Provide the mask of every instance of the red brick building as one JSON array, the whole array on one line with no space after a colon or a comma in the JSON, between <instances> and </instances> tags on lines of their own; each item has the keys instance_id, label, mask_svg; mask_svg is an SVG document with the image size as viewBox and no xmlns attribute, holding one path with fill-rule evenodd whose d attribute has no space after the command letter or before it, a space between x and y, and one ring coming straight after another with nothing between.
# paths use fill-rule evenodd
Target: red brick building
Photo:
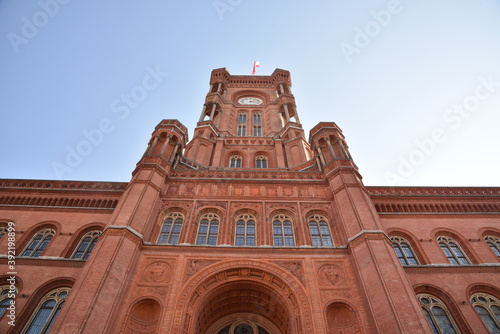
<instances>
[{"instance_id":1,"label":"red brick building","mask_svg":"<svg viewBox=\"0 0 500 334\"><path fill-rule=\"evenodd\" d=\"M292 94L290 72L278 69L270 76L234 76L224 68L212 71L210 89L192 140L188 142L187 129L177 120L161 120L128 183L21 180L0 179L0 333L100 333L201 333L206 334L245 333L293 334L304 333L500 333L500 188L392 187L364 187L341 130L335 123L323 122L312 128L307 142ZM9 239L16 249L14 267L9 267ZM9 325L15 315L15 327ZM15 286L9 279L15 275Z\"/></svg>"}]
</instances>

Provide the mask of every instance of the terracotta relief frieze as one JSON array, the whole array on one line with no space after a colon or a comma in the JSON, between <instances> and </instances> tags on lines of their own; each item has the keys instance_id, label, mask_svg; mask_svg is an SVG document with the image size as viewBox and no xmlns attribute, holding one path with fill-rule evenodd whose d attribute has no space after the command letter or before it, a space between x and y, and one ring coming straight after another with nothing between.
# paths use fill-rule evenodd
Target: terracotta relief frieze
<instances>
[{"instance_id":1,"label":"terracotta relief frieze","mask_svg":"<svg viewBox=\"0 0 500 334\"><path fill-rule=\"evenodd\" d=\"M302 263L297 261L283 261L279 262L273 262L275 263L286 269L291 272L294 276L298 278L301 283L303 284L305 283L304 278L304 273Z\"/></svg>"},{"instance_id":2,"label":"terracotta relief frieze","mask_svg":"<svg viewBox=\"0 0 500 334\"><path fill-rule=\"evenodd\" d=\"M293 203L282 203L276 202L278 203L269 202L271 203L266 203L266 208L268 213L269 212L275 210L281 209L288 210L294 213L296 213L298 212L297 207L297 205Z\"/></svg>"},{"instance_id":3,"label":"terracotta relief frieze","mask_svg":"<svg viewBox=\"0 0 500 334\"><path fill-rule=\"evenodd\" d=\"M329 263L325 263L320 266L317 270L317 275L318 281L321 286L337 287L344 287L348 286L348 284L345 272L341 268L339 264Z\"/></svg>"},{"instance_id":4,"label":"terracotta relief frieze","mask_svg":"<svg viewBox=\"0 0 500 334\"><path fill-rule=\"evenodd\" d=\"M315 181L325 181L321 173L314 171L279 171L281 170L252 171L212 170L201 169L199 170L186 170L176 169L169 175L168 179L174 180L180 178L207 179L233 179L246 180L244 179L253 180L292 180Z\"/></svg>"},{"instance_id":5,"label":"terracotta relief frieze","mask_svg":"<svg viewBox=\"0 0 500 334\"><path fill-rule=\"evenodd\" d=\"M300 203L300 205L301 211L305 213L312 210L319 210L324 211L328 213L331 213L333 209L332 210L332 205L329 203Z\"/></svg>"},{"instance_id":6,"label":"terracotta relief frieze","mask_svg":"<svg viewBox=\"0 0 500 334\"><path fill-rule=\"evenodd\" d=\"M212 207L217 207L221 208L225 210L227 209L227 202L223 201L197 201L196 205L196 209L209 206Z\"/></svg>"},{"instance_id":7,"label":"terracotta relief frieze","mask_svg":"<svg viewBox=\"0 0 500 334\"><path fill-rule=\"evenodd\" d=\"M192 260L188 260L187 265L185 276L185 280L189 279L190 277L196 273L201 269L207 266L216 262L218 261L213 260L208 260L190 259Z\"/></svg>"},{"instance_id":8,"label":"terracotta relief frieze","mask_svg":"<svg viewBox=\"0 0 500 334\"><path fill-rule=\"evenodd\" d=\"M165 200L164 198L163 202L163 206L164 208L175 207L180 207L185 209L188 210L192 207L193 202L191 201L179 201Z\"/></svg>"},{"instance_id":9,"label":"terracotta relief frieze","mask_svg":"<svg viewBox=\"0 0 500 334\"><path fill-rule=\"evenodd\" d=\"M155 285L164 285L170 282L171 272L172 274L172 268L170 264L164 261L155 261L146 265L141 274L140 283L143 283Z\"/></svg>"}]
</instances>

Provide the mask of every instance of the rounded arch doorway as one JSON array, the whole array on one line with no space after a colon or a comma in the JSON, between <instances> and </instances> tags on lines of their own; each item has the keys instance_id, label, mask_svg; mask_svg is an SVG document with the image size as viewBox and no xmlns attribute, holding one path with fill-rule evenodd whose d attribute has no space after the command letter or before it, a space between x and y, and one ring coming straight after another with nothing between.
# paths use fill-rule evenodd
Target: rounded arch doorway
<instances>
[{"instance_id":1,"label":"rounded arch doorway","mask_svg":"<svg viewBox=\"0 0 500 334\"><path fill-rule=\"evenodd\" d=\"M198 333L215 334L284 334L290 332L290 314L283 296L278 293L268 286L251 280L239 280L237 281L227 282L221 285L206 295L203 302L199 305L196 328Z\"/></svg>"}]
</instances>

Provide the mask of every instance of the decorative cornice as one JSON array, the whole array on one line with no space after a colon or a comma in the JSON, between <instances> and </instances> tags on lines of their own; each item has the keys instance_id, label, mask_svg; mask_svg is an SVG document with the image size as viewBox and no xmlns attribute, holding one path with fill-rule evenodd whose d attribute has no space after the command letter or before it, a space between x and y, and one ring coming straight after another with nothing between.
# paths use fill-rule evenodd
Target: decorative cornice
<instances>
[{"instance_id":1,"label":"decorative cornice","mask_svg":"<svg viewBox=\"0 0 500 334\"><path fill-rule=\"evenodd\" d=\"M266 181L274 181L278 180L282 181L286 180L303 181L318 181L325 182L325 180L320 172L308 171L310 172L298 171L287 171L266 169L265 171L259 170L245 170L239 169L234 171L224 170L175 170L167 177L170 179L183 179L188 178L205 180L226 179L249 181L253 180Z\"/></svg>"},{"instance_id":2,"label":"decorative cornice","mask_svg":"<svg viewBox=\"0 0 500 334\"><path fill-rule=\"evenodd\" d=\"M454 196L480 197L489 196L500 197L500 187L389 187L367 186L366 188L371 197L386 196L426 196L424 197L433 196L447 196L445 197Z\"/></svg>"},{"instance_id":3,"label":"decorative cornice","mask_svg":"<svg viewBox=\"0 0 500 334\"><path fill-rule=\"evenodd\" d=\"M104 191L117 192L115 191L123 192L129 183L125 182L107 182L85 181L68 181L46 180L15 179L14 179L0 179L0 189L26 189L35 190L33 189L42 190L54 190L91 191Z\"/></svg>"},{"instance_id":4,"label":"decorative cornice","mask_svg":"<svg viewBox=\"0 0 500 334\"><path fill-rule=\"evenodd\" d=\"M118 200L98 198L79 198L57 197L53 198L36 196L27 197L19 196L0 196L0 207L5 206L15 206L39 208L47 207L56 208L63 208L80 209L84 208L99 209L113 209L117 206Z\"/></svg>"}]
</instances>

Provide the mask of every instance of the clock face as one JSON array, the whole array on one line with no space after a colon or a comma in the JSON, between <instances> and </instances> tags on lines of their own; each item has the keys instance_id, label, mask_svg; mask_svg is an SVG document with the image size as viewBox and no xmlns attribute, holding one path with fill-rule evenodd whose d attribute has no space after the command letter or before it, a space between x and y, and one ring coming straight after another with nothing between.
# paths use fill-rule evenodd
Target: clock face
<instances>
[{"instance_id":1,"label":"clock face","mask_svg":"<svg viewBox=\"0 0 500 334\"><path fill-rule=\"evenodd\" d=\"M260 99L255 97L243 97L245 98L240 98L238 101L239 104L246 105L259 105L263 103L264 102Z\"/></svg>"}]
</instances>

